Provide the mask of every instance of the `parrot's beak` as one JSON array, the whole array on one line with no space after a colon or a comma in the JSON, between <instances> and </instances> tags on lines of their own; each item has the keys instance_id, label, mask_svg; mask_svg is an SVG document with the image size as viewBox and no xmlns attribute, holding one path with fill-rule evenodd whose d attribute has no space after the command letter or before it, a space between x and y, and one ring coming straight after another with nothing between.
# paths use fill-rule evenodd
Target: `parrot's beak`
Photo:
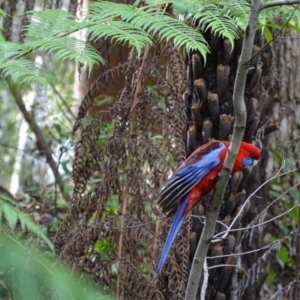
<instances>
[{"instance_id":1,"label":"parrot's beak","mask_svg":"<svg viewBox=\"0 0 300 300\"><path fill-rule=\"evenodd\" d=\"M258 161L259 160L253 160L252 166L253 168L256 164L257 166Z\"/></svg>"}]
</instances>

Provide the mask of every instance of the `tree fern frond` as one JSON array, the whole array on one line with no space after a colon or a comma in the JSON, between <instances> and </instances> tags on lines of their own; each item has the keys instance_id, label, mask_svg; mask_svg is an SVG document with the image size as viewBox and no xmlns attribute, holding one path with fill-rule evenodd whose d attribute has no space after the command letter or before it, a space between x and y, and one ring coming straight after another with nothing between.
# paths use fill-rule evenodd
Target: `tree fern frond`
<instances>
[{"instance_id":1,"label":"tree fern frond","mask_svg":"<svg viewBox=\"0 0 300 300\"><path fill-rule=\"evenodd\" d=\"M88 43L84 41L71 37L63 37L49 40L43 45L42 49L48 53L54 53L53 58L54 61L74 60L74 61L82 63L86 63L90 70L96 64L102 63L103 65L106 61L100 56L98 51Z\"/></svg>"},{"instance_id":2,"label":"tree fern frond","mask_svg":"<svg viewBox=\"0 0 300 300\"><path fill-rule=\"evenodd\" d=\"M27 228L28 230L36 235L46 242L51 250L54 252L54 247L52 243L45 234L40 227L36 224L34 222L28 215L14 207L12 202L10 198L2 194L0 194L0 223L3 217L4 217L8 224L11 230L15 229L18 221L20 222L22 229L23 229Z\"/></svg>"},{"instance_id":3,"label":"tree fern frond","mask_svg":"<svg viewBox=\"0 0 300 300\"><path fill-rule=\"evenodd\" d=\"M23 44L22 44L18 42L14 42L2 40L1 42L0 40L0 62L3 61L4 61L12 57L19 55L23 50Z\"/></svg>"},{"instance_id":4,"label":"tree fern frond","mask_svg":"<svg viewBox=\"0 0 300 300\"><path fill-rule=\"evenodd\" d=\"M153 43L150 37L137 27L127 23L120 21L110 21L105 23L98 23L88 28L88 33L91 39L98 39L102 37L107 38L105 37L110 37L114 41L118 43L127 43L131 46L136 47L139 55L143 49L147 46L151 46Z\"/></svg>"},{"instance_id":5,"label":"tree fern frond","mask_svg":"<svg viewBox=\"0 0 300 300\"><path fill-rule=\"evenodd\" d=\"M205 57L208 50L207 44L201 33L198 32L181 21L163 12L159 7L153 6L154 2L149 6L138 8L134 6L127 5L104 1L91 3L89 12L87 19L94 24L89 26L88 32L92 38L109 37L113 38L116 42L121 43L128 42L131 46L135 46L139 53L147 46L152 46L152 41L149 35L158 35L159 39L168 41L173 39L175 47L180 47L184 46L189 50L198 50ZM161 4L161 1L157 1L157 5Z\"/></svg>"},{"instance_id":6,"label":"tree fern frond","mask_svg":"<svg viewBox=\"0 0 300 300\"><path fill-rule=\"evenodd\" d=\"M132 10L133 9L131 5L126 5L126 4L111 2L105 1L102 1L98 2L94 2L89 5L89 11L87 15L86 20L89 20L89 22L104 22L108 20L112 20L123 15L123 14Z\"/></svg>"},{"instance_id":7,"label":"tree fern frond","mask_svg":"<svg viewBox=\"0 0 300 300\"><path fill-rule=\"evenodd\" d=\"M155 6L165 4L172 4L173 1L159 0L146 0L146 3L150 6Z\"/></svg>"},{"instance_id":8,"label":"tree fern frond","mask_svg":"<svg viewBox=\"0 0 300 300\"><path fill-rule=\"evenodd\" d=\"M210 30L216 34L229 39L233 45L234 39L239 38L240 30L246 28L246 26L250 9L250 4L246 0L234 1L217 1L213 2L208 0L198 1L200 0L187 0L183 1L177 0L173 0L174 12L188 16L192 16L194 24L200 25L201 30L205 31Z\"/></svg>"},{"instance_id":9,"label":"tree fern frond","mask_svg":"<svg viewBox=\"0 0 300 300\"><path fill-rule=\"evenodd\" d=\"M34 39L35 40L44 40L48 38L55 37L60 37L58 36L69 34L81 29L85 24L83 24L76 22L75 16L72 15L60 9L55 10L35 11L30 11L31 19L31 23L23 28L26 30L26 36Z\"/></svg>"},{"instance_id":10,"label":"tree fern frond","mask_svg":"<svg viewBox=\"0 0 300 300\"><path fill-rule=\"evenodd\" d=\"M194 15L194 20L197 20L200 27L203 31L211 30L212 32L225 38L229 39L232 45L234 44L234 39L239 39L239 29L229 16L225 13L221 16L215 13L219 11L212 9L216 7L213 5L209 9L199 12Z\"/></svg>"},{"instance_id":11,"label":"tree fern frond","mask_svg":"<svg viewBox=\"0 0 300 300\"><path fill-rule=\"evenodd\" d=\"M228 11L227 9L228 14L230 14L235 23L240 29L245 30L247 25L249 15L250 11L250 3L246 0L241 0L239 1L235 1L228 5Z\"/></svg>"},{"instance_id":12,"label":"tree fern frond","mask_svg":"<svg viewBox=\"0 0 300 300\"><path fill-rule=\"evenodd\" d=\"M4 40L2 41L0 41L0 62L3 61L4 61L10 58L18 55L22 52L23 48L23 44L16 42L8 42Z\"/></svg>"},{"instance_id":13,"label":"tree fern frond","mask_svg":"<svg viewBox=\"0 0 300 300\"><path fill-rule=\"evenodd\" d=\"M141 28L150 34L155 35L157 34L160 40L164 40L168 41L172 39L174 42L175 47L185 47L189 50L198 50L203 56L205 58L208 51L208 47L207 43L202 34L187 25L181 21L170 16L164 13L156 7L143 7L142 9L134 11L134 10L122 15L122 20L126 21L137 27Z\"/></svg>"},{"instance_id":14,"label":"tree fern frond","mask_svg":"<svg viewBox=\"0 0 300 300\"><path fill-rule=\"evenodd\" d=\"M44 86L46 86L50 83L55 83L56 79L54 75L49 71L39 64L29 60L23 59L17 60L11 60L7 62L0 62L0 68L2 72L1 76L7 77L11 77L11 80L18 84L38 82Z\"/></svg>"}]
</instances>

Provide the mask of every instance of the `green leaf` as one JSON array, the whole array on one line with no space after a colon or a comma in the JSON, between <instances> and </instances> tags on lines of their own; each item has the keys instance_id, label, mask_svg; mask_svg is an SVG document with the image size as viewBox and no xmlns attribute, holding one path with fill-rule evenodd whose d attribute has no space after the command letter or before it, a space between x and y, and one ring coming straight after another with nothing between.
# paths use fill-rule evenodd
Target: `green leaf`
<instances>
[{"instance_id":1,"label":"green leaf","mask_svg":"<svg viewBox=\"0 0 300 300\"><path fill-rule=\"evenodd\" d=\"M6 220L11 230L14 230L18 220L20 223L22 228L24 229L26 228L31 232L35 234L47 243L50 249L54 252L54 247L52 243L37 224L35 224L33 220L26 214L14 207L12 203L8 203L6 198L9 198L2 194L0 194L0 220L1 220L3 216Z\"/></svg>"},{"instance_id":2,"label":"green leaf","mask_svg":"<svg viewBox=\"0 0 300 300\"><path fill-rule=\"evenodd\" d=\"M62 134L62 130L60 124L56 123L52 124L54 125L54 127L61 138Z\"/></svg>"},{"instance_id":3,"label":"green leaf","mask_svg":"<svg viewBox=\"0 0 300 300\"><path fill-rule=\"evenodd\" d=\"M40 299L58 299L65 300L69 299L100 300L112 300L112 298L100 288L91 283L83 279L73 270L72 271L61 263L57 264L55 260L48 259L39 252L31 248L27 248L21 244L21 242L10 236L0 232L0 254L2 258L0 261L0 280L5 282L5 288L1 288L1 298L6 291L10 299L13 294L13 299L27 300Z\"/></svg>"},{"instance_id":4,"label":"green leaf","mask_svg":"<svg viewBox=\"0 0 300 300\"><path fill-rule=\"evenodd\" d=\"M299 209L300 208L296 207L289 212L289 216L293 219L296 224L298 223L299 217ZM290 203L286 202L285 205L285 209L288 210L295 206L293 203Z\"/></svg>"},{"instance_id":5,"label":"green leaf","mask_svg":"<svg viewBox=\"0 0 300 300\"><path fill-rule=\"evenodd\" d=\"M8 224L12 231L13 230L14 230L16 226L18 219L18 215L16 211L17 210L12 209L12 206L9 204L5 203L1 203L0 211L1 217L2 219L2 215L4 216Z\"/></svg>"},{"instance_id":6,"label":"green leaf","mask_svg":"<svg viewBox=\"0 0 300 300\"><path fill-rule=\"evenodd\" d=\"M264 26L264 31L263 33L265 38L268 43L270 43L271 47L272 45L271 41L273 37L271 32L267 26L265 28Z\"/></svg>"},{"instance_id":7,"label":"green leaf","mask_svg":"<svg viewBox=\"0 0 300 300\"><path fill-rule=\"evenodd\" d=\"M284 269L286 265L290 262L290 257L289 252L286 246L282 246L279 253L278 260L279 263L282 268L283 269Z\"/></svg>"},{"instance_id":8,"label":"green leaf","mask_svg":"<svg viewBox=\"0 0 300 300\"><path fill-rule=\"evenodd\" d=\"M298 26L293 25L290 23L289 22L288 27L297 32L300 32L300 27Z\"/></svg>"},{"instance_id":9,"label":"green leaf","mask_svg":"<svg viewBox=\"0 0 300 300\"><path fill-rule=\"evenodd\" d=\"M276 273L274 269L273 268L269 268L268 271L268 275L266 281L268 285L272 288L275 286L274 283L274 281Z\"/></svg>"},{"instance_id":10,"label":"green leaf","mask_svg":"<svg viewBox=\"0 0 300 300\"><path fill-rule=\"evenodd\" d=\"M282 158L283 160L282 156L277 152L278 151L272 150L272 153L276 161L277 160L281 165L282 163Z\"/></svg>"},{"instance_id":11,"label":"green leaf","mask_svg":"<svg viewBox=\"0 0 300 300\"><path fill-rule=\"evenodd\" d=\"M64 194L68 194L69 193L73 190L73 186L69 185L65 185L64 188Z\"/></svg>"},{"instance_id":12,"label":"green leaf","mask_svg":"<svg viewBox=\"0 0 300 300\"><path fill-rule=\"evenodd\" d=\"M267 25L268 27L280 30L281 28L282 27L275 23L268 23Z\"/></svg>"},{"instance_id":13,"label":"green leaf","mask_svg":"<svg viewBox=\"0 0 300 300\"><path fill-rule=\"evenodd\" d=\"M291 189L289 192L294 201L300 202L300 197L299 192L295 189Z\"/></svg>"}]
</instances>

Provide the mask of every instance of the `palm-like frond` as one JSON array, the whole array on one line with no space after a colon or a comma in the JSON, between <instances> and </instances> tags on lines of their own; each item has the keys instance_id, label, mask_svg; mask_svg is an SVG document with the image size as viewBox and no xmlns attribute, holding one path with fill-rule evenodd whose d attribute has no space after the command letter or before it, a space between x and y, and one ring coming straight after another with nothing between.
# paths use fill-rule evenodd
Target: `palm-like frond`
<instances>
[{"instance_id":1,"label":"palm-like frond","mask_svg":"<svg viewBox=\"0 0 300 300\"><path fill-rule=\"evenodd\" d=\"M30 11L31 19L31 23L23 28L26 32L26 36L31 38L35 40L44 40L48 38L55 37L59 37L63 35L69 34L78 30L81 28L81 24L77 22L74 16L60 9L55 10L35 11Z\"/></svg>"},{"instance_id":2,"label":"palm-like frond","mask_svg":"<svg viewBox=\"0 0 300 300\"><path fill-rule=\"evenodd\" d=\"M88 33L91 39L98 39L103 37L105 38L109 37L118 44L127 43L131 46L136 48L139 55L143 49L148 46L151 46L153 43L150 37L141 30L137 28L131 24L120 21L108 21L105 23L96 23L88 28Z\"/></svg>"},{"instance_id":3,"label":"palm-like frond","mask_svg":"<svg viewBox=\"0 0 300 300\"><path fill-rule=\"evenodd\" d=\"M168 41L173 39L175 47L185 47L189 50L198 50L205 57L208 50L207 44L201 33L198 32L181 21L164 12L153 3L148 6L139 8L132 6L103 1L97 2L91 4L89 13L87 19L94 24L88 26L88 30L92 38L103 37L107 36L113 38L116 42L121 43L128 42L131 46L135 46L139 53L147 46L151 46L153 42L151 36L157 35L160 41L163 40ZM157 1L157 5L163 2Z\"/></svg>"},{"instance_id":4,"label":"palm-like frond","mask_svg":"<svg viewBox=\"0 0 300 300\"><path fill-rule=\"evenodd\" d=\"M122 19L143 30L152 35L158 35L159 40L167 40L165 41L173 40L175 47L181 47L185 46L189 50L198 50L203 56L205 58L208 51L207 43L201 33L197 32L194 28L190 27L183 22L168 15L163 12L156 7L145 7L135 11L133 10L122 15Z\"/></svg>"},{"instance_id":5,"label":"palm-like frond","mask_svg":"<svg viewBox=\"0 0 300 300\"><path fill-rule=\"evenodd\" d=\"M41 82L44 86L47 82L55 80L53 75L44 69L29 61L23 60L18 63L13 62L29 53L37 50L52 54L55 61L71 60L87 64L90 70L95 64L104 63L104 59L89 43L78 39L71 35L83 29L87 29L87 33L90 39L109 38L116 43L122 44L126 43L131 47L136 47L139 54L147 47L152 46L155 39L162 41L173 41L176 47L184 47L189 51L197 50L203 55L204 61L209 48L201 32L209 30L215 34L230 40L232 44L240 35L240 30L245 30L251 4L246 0L233 1L223 0L218 1L206 0L175 0L166 2L162 0L147 0L145 7L138 7L137 2L132 5L121 4L108 1L93 2L84 21L78 23L74 16L62 10L31 11L31 24L24 27L26 38L25 44L6 42L0 34L0 66L3 76L11 75L13 80L21 82ZM264 32L271 32L268 27L275 28L271 21L272 17L281 16L283 20L288 19L293 9L291 6L283 6L276 10L265 10L261 13L260 26ZM184 15L186 19L192 19L193 23L200 31L188 25L184 22L170 15L162 9L165 3L172 4L175 13ZM288 25L291 29L298 30L300 12L296 10ZM4 12L0 9L0 15Z\"/></svg>"},{"instance_id":6,"label":"palm-like frond","mask_svg":"<svg viewBox=\"0 0 300 300\"><path fill-rule=\"evenodd\" d=\"M201 30L206 31L210 30L217 35L219 35L224 38L228 38L233 46L234 40L239 38L239 31L238 27L234 24L229 16L225 13L221 16L217 14L218 10L215 5L210 5L206 9L199 12L194 15L194 20L198 20L197 21Z\"/></svg>"},{"instance_id":7,"label":"palm-like frond","mask_svg":"<svg viewBox=\"0 0 300 300\"><path fill-rule=\"evenodd\" d=\"M54 75L48 70L41 65L30 60L24 59L17 60L11 60L7 62L0 62L0 68L2 72L1 75L5 77L10 77L12 81L13 81L19 84L22 84L26 82L36 82L46 86L50 83L55 83L56 79Z\"/></svg>"},{"instance_id":8,"label":"palm-like frond","mask_svg":"<svg viewBox=\"0 0 300 300\"><path fill-rule=\"evenodd\" d=\"M210 30L216 34L228 39L233 43L234 39L238 38L241 30L245 30L250 9L250 4L246 0L234 1L231 2L227 1L215 1L205 0L201 1L195 0L187 0L183 1L177 0L173 0L175 13L182 14L193 19L193 23L198 25L202 31Z\"/></svg>"},{"instance_id":9,"label":"palm-like frond","mask_svg":"<svg viewBox=\"0 0 300 300\"><path fill-rule=\"evenodd\" d=\"M89 11L86 18L89 22L104 22L108 20L112 20L121 16L127 12L134 10L134 8L130 5L105 1L100 1L98 2L94 2L89 5Z\"/></svg>"},{"instance_id":10,"label":"palm-like frond","mask_svg":"<svg viewBox=\"0 0 300 300\"><path fill-rule=\"evenodd\" d=\"M19 55L22 53L23 49L23 44L16 42L10 42L3 40L1 41L0 42L0 62Z\"/></svg>"}]
</instances>

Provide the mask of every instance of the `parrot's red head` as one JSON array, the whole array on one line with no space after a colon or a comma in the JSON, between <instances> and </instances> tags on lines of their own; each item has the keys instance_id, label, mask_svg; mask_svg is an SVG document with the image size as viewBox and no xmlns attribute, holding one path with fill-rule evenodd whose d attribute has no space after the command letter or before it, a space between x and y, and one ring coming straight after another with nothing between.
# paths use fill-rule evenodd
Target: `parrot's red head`
<instances>
[{"instance_id":1,"label":"parrot's red head","mask_svg":"<svg viewBox=\"0 0 300 300\"><path fill-rule=\"evenodd\" d=\"M251 144L242 141L235 164L234 169L241 170L245 168L249 168L257 164L257 163L260 158L260 152L258 148Z\"/></svg>"}]
</instances>

